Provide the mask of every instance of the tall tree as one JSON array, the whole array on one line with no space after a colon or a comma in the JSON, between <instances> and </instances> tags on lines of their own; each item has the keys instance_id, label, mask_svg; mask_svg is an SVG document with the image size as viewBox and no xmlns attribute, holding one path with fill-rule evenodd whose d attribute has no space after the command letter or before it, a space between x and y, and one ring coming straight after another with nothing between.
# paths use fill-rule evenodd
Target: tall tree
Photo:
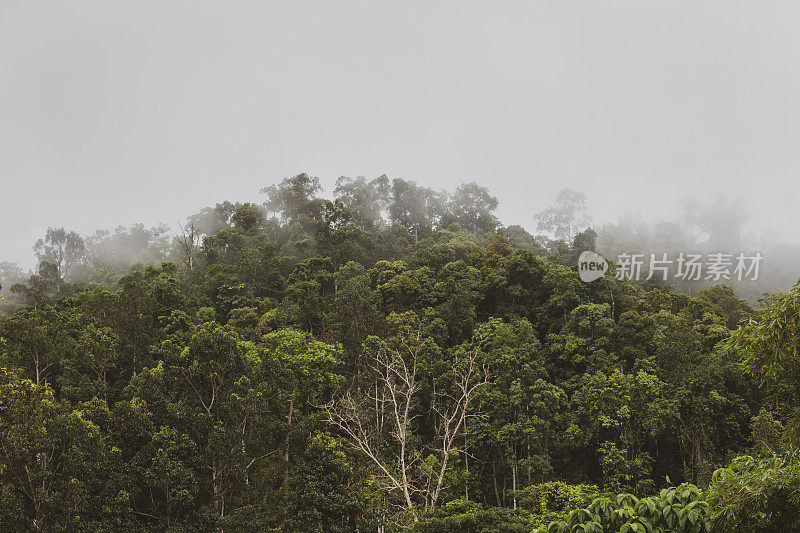
<instances>
[{"instance_id":1,"label":"tall tree","mask_svg":"<svg viewBox=\"0 0 800 533\"><path fill-rule=\"evenodd\" d=\"M304 215L311 218L315 217L322 205L322 200L316 197L322 189L319 178L310 176L304 172L293 177L283 179L280 184L268 186L261 189L262 193L267 195L265 206L269 212L279 213L282 219L290 223L297 222Z\"/></svg>"},{"instance_id":2,"label":"tall tree","mask_svg":"<svg viewBox=\"0 0 800 533\"><path fill-rule=\"evenodd\" d=\"M451 222L456 222L468 231L474 234L493 233L500 223L494 213L498 205L498 199L491 195L486 187L481 186L474 182L470 182L457 187L447 203L447 211L442 221L443 226Z\"/></svg>"},{"instance_id":3,"label":"tall tree","mask_svg":"<svg viewBox=\"0 0 800 533\"><path fill-rule=\"evenodd\" d=\"M39 263L46 262L56 265L58 274L62 279L66 279L72 274L75 267L85 258L86 246L83 238L74 231L67 232L64 228L48 228L45 238L37 240L34 249Z\"/></svg>"},{"instance_id":4,"label":"tall tree","mask_svg":"<svg viewBox=\"0 0 800 533\"><path fill-rule=\"evenodd\" d=\"M587 213L586 197L584 193L574 191L568 188L564 188L558 194L555 205L536 214L534 218L538 221L537 229L549 232L557 239L561 239L571 244L575 234L585 228L592 219Z\"/></svg>"},{"instance_id":5,"label":"tall tree","mask_svg":"<svg viewBox=\"0 0 800 533\"><path fill-rule=\"evenodd\" d=\"M389 205L389 213L391 222L403 228L417 241L430 232L441 216L444 203L444 195L410 181L397 178L392 181L391 194L391 201Z\"/></svg>"},{"instance_id":6,"label":"tall tree","mask_svg":"<svg viewBox=\"0 0 800 533\"><path fill-rule=\"evenodd\" d=\"M341 201L343 206L349 211L352 222L365 231L374 231L384 224L383 213L388 207L390 198L390 186L388 177L384 174L379 177L369 181L363 177L352 178L344 176L338 178L334 192L336 199Z\"/></svg>"},{"instance_id":7,"label":"tall tree","mask_svg":"<svg viewBox=\"0 0 800 533\"><path fill-rule=\"evenodd\" d=\"M429 343L423 336L423 324L412 312L393 318L400 329L396 338L388 343L372 337L367 342L374 359L373 382L366 381L361 389L350 388L338 399L325 405L329 422L338 428L375 468L380 488L396 498L414 522L418 521L420 509L429 510L436 507L447 480L446 475L452 466L452 458L461 448L465 424L477 392L488 383L485 367L481 366L478 358L479 346L461 352L451 363L443 387L433 392L434 396L428 416L434 417L435 436L427 449L421 447L415 419L420 416L421 393L426 379L423 359Z\"/></svg>"}]
</instances>

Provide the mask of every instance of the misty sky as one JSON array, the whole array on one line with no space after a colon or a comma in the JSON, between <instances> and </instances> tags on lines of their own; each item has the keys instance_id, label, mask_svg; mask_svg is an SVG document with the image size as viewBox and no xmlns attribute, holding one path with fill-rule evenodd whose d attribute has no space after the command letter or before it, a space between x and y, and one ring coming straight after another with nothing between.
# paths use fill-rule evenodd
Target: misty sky
<instances>
[{"instance_id":1,"label":"misty sky","mask_svg":"<svg viewBox=\"0 0 800 533\"><path fill-rule=\"evenodd\" d=\"M86 234L97 228L137 222L179 224L189 214L220 201L260 201L259 188L303 171L320 177L329 190L338 175L375 177L383 173L446 189L473 180L489 187L500 200L500 220L536 229L532 214L551 204L563 185L586 192L595 220L614 220L627 210L649 216L673 216L682 197L711 198L717 191L745 198L756 228L771 227L783 241L797 242L800 155L800 4L795 0L762 2L625 0L493 2L267 1L72 0L62 1L0 0L0 258L33 267L32 243L50 226L65 226Z\"/></svg>"}]
</instances>

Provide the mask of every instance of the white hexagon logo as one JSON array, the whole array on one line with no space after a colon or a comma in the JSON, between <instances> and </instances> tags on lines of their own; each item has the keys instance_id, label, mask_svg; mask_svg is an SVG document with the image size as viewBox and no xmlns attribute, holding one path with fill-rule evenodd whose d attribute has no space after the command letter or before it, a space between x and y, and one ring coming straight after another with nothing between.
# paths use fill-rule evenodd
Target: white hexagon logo
<instances>
[{"instance_id":1,"label":"white hexagon logo","mask_svg":"<svg viewBox=\"0 0 800 533\"><path fill-rule=\"evenodd\" d=\"M608 270L609 266L608 262L600 255L591 251L584 251L579 255L578 266L578 270L580 279L585 282L591 282L603 277Z\"/></svg>"}]
</instances>

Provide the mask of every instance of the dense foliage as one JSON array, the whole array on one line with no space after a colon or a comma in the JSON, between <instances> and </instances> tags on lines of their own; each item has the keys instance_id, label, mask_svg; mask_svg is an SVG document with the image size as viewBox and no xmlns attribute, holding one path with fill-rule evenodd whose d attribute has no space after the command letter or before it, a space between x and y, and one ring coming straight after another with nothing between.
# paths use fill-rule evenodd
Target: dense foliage
<instances>
[{"instance_id":1,"label":"dense foliage","mask_svg":"<svg viewBox=\"0 0 800 533\"><path fill-rule=\"evenodd\" d=\"M265 205L224 203L199 212L169 247L157 231L136 242L140 250L164 249L168 260L159 265L114 266L92 250L113 250L121 241L101 234L102 247L86 247L73 234L52 232L36 245L43 262L38 274L14 287L20 308L0 321L0 523L7 531L392 531L410 527L415 531L707 531L713 522L728 531L778 531L768 524L797 524L784 502L797 502L797 455L729 461L761 444L782 455L797 404L798 335L782 328L773 367L761 380L759 341L772 346L772 311L757 312L726 286L708 287L692 297L663 286L644 287L608 276L592 283L581 283L573 266L580 251L594 247L591 229L572 235L572 243L534 237L519 227L501 227L494 214L496 200L483 188L469 183L448 196L402 180L340 178L333 201L318 198L319 181L301 174L268 188ZM798 322L797 291L776 302L793 328ZM762 507L751 506L738 486L769 495ZM765 468L783 480L752 489ZM696 488L714 484L707 496Z\"/></svg>"},{"instance_id":2,"label":"dense foliage","mask_svg":"<svg viewBox=\"0 0 800 533\"><path fill-rule=\"evenodd\" d=\"M620 494L615 497L596 498L587 508L573 511L566 520L552 523L547 529L547 533L569 533L576 530L595 533L618 532L622 533L669 532L701 533L709 531L711 519L708 503L700 499L700 491L692 484L683 484L679 486L660 490L660 495L639 499L629 494Z\"/></svg>"}]
</instances>

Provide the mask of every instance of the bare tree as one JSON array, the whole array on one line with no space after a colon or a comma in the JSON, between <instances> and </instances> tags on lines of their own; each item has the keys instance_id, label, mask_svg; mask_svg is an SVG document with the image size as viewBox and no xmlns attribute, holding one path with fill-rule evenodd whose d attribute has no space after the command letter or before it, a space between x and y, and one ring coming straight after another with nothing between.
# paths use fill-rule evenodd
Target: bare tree
<instances>
[{"instance_id":1,"label":"bare tree","mask_svg":"<svg viewBox=\"0 0 800 533\"><path fill-rule=\"evenodd\" d=\"M439 440L439 445L436 451L441 455L441 463L436 481L430 494L430 508L435 507L444 485L444 479L449 460L453 452L467 452L456 446L457 438L465 432L470 403L474 398L479 388L489 383L488 370L485 366L479 369L477 365L479 350L479 345L466 354L466 359L462 361L457 360L453 362L454 389L453 393L443 392L437 392L434 396L435 400L432 407L438 416L437 436Z\"/></svg>"},{"instance_id":2,"label":"bare tree","mask_svg":"<svg viewBox=\"0 0 800 533\"><path fill-rule=\"evenodd\" d=\"M374 392L346 391L338 401L334 401L324 406L330 423L341 429L355 447L361 451L378 468L381 489L401 495L404 507L416 518L412 497L415 491L413 480L414 470L420 458L409 447L411 431L413 401L420 388L417 379L417 356L416 351L407 363L398 353L383 346L376 354L374 370L376 375ZM386 431L396 448L395 457L385 457L381 449ZM376 405L374 417L369 408L372 402Z\"/></svg>"},{"instance_id":3,"label":"bare tree","mask_svg":"<svg viewBox=\"0 0 800 533\"><path fill-rule=\"evenodd\" d=\"M176 240L184 253L185 257L185 261L190 271L194 271L196 251L200 242L200 234L197 229L193 220L187 225L181 227L182 234L176 237Z\"/></svg>"},{"instance_id":4,"label":"bare tree","mask_svg":"<svg viewBox=\"0 0 800 533\"><path fill-rule=\"evenodd\" d=\"M470 404L479 388L488 383L487 371L477 364L478 347L466 353L466 357L453 363L453 386L451 391L435 391L433 411L436 435L428 450L439 461L432 466L422 463L423 448L414 445L414 419L420 414L416 412L420 384L418 364L421 332L417 330L413 344L402 343L405 353L388 348L384 342L376 352L374 365L375 379L371 386L362 390L353 387L340 397L324 406L329 422L341 430L353 446L364 454L377 469L381 489L395 495L415 522L418 517L415 501L423 499L426 511L435 507L445 485L445 477L452 454L457 451L457 438L463 434Z\"/></svg>"}]
</instances>

